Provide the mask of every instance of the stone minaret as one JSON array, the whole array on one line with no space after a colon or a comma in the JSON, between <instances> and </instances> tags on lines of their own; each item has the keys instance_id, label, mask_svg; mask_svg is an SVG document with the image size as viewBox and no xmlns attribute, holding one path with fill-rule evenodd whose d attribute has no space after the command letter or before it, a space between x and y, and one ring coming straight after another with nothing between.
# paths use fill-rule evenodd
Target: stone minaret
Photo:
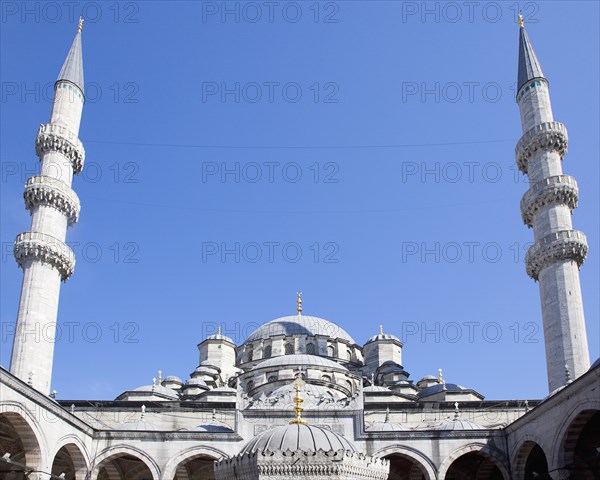
<instances>
[{"instance_id":1,"label":"stone minaret","mask_svg":"<svg viewBox=\"0 0 600 480\"><path fill-rule=\"evenodd\" d=\"M78 134L84 99L83 65L81 40L82 20L80 20L78 31L55 84L55 94L49 123L40 125L35 143L36 152L41 162L40 175L29 178L25 185L24 198L26 207L31 213L31 230L17 235L14 246L15 260L23 270L23 280L11 360L11 372L43 393L49 393L50 389L60 285L61 281L65 281L73 274L75 259L72 250L64 243L68 226L74 224L78 219L80 204L78 197L71 187L73 175L82 172L85 153Z\"/></svg>"},{"instance_id":2,"label":"stone minaret","mask_svg":"<svg viewBox=\"0 0 600 480\"><path fill-rule=\"evenodd\" d=\"M521 210L524 223L534 231L534 243L526 254L526 268L528 275L539 283L544 331L549 392L567 384L569 377L576 378L586 372L590 365L579 275L579 269L587 254L587 243L585 235L572 227L571 215L578 202L578 188L575 179L562 173L562 160L567 150L568 136L564 124L554 121L549 94L549 84L542 71L520 17L518 81L516 100L520 109L523 134L516 147L517 164L521 172L529 177L530 187L521 200Z\"/></svg>"}]
</instances>

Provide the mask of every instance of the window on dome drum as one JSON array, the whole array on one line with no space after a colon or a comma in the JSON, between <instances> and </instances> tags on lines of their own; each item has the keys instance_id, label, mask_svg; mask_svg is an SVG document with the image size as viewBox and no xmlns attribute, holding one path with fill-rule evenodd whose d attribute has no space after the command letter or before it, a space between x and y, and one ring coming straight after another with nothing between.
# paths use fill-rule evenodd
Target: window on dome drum
<instances>
[{"instance_id":1,"label":"window on dome drum","mask_svg":"<svg viewBox=\"0 0 600 480\"><path fill-rule=\"evenodd\" d=\"M316 349L314 344L312 343L308 343L306 346L306 353L311 355L315 355L316 353Z\"/></svg>"},{"instance_id":2,"label":"window on dome drum","mask_svg":"<svg viewBox=\"0 0 600 480\"><path fill-rule=\"evenodd\" d=\"M351 351L348 349L346 352L346 356L348 360L351 360L352 356Z\"/></svg>"},{"instance_id":3,"label":"window on dome drum","mask_svg":"<svg viewBox=\"0 0 600 480\"><path fill-rule=\"evenodd\" d=\"M272 375L274 376L269 376L267 380L269 383L277 381L277 376Z\"/></svg>"},{"instance_id":4,"label":"window on dome drum","mask_svg":"<svg viewBox=\"0 0 600 480\"><path fill-rule=\"evenodd\" d=\"M247 390L249 391L253 389L254 387L254 382L255 381L251 380L247 382Z\"/></svg>"},{"instance_id":5,"label":"window on dome drum","mask_svg":"<svg viewBox=\"0 0 600 480\"><path fill-rule=\"evenodd\" d=\"M331 376L327 375L322 375L321 379L324 381L331 382Z\"/></svg>"},{"instance_id":6,"label":"window on dome drum","mask_svg":"<svg viewBox=\"0 0 600 480\"><path fill-rule=\"evenodd\" d=\"M264 353L263 358L270 358L272 354L272 347L269 345L264 348Z\"/></svg>"},{"instance_id":7,"label":"window on dome drum","mask_svg":"<svg viewBox=\"0 0 600 480\"><path fill-rule=\"evenodd\" d=\"M333 345L328 345L327 350L327 355L330 357L335 357L335 349Z\"/></svg>"},{"instance_id":8,"label":"window on dome drum","mask_svg":"<svg viewBox=\"0 0 600 480\"><path fill-rule=\"evenodd\" d=\"M253 350L251 349L250 348L247 352L247 361L252 361L253 357Z\"/></svg>"},{"instance_id":9,"label":"window on dome drum","mask_svg":"<svg viewBox=\"0 0 600 480\"><path fill-rule=\"evenodd\" d=\"M285 355L290 355L294 354L294 346L291 344L290 343L286 343L284 347L284 351Z\"/></svg>"}]
</instances>

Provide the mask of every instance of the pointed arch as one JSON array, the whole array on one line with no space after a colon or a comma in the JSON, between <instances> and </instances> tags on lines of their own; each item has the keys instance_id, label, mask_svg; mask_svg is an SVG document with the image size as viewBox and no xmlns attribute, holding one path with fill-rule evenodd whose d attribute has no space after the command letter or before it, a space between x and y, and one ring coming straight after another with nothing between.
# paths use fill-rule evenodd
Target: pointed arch
<instances>
[{"instance_id":1,"label":"pointed arch","mask_svg":"<svg viewBox=\"0 0 600 480\"><path fill-rule=\"evenodd\" d=\"M91 480L97 480L101 469L105 469L107 474L111 480L118 473L121 479L129 480L129 473L136 474L145 467L150 473L153 480L160 480L160 470L157 464L148 454L137 448L125 445L117 445L108 448L103 451L94 459L91 474ZM132 466L130 472L124 471L123 464L127 462L134 462L136 461L141 464ZM135 474L130 479L135 480Z\"/></svg>"},{"instance_id":2,"label":"pointed arch","mask_svg":"<svg viewBox=\"0 0 600 480\"><path fill-rule=\"evenodd\" d=\"M493 449L487 445L482 443L471 443L457 449L444 459L440 465L438 472L438 479L445 480L450 469L455 462L465 456L473 454L480 456L490 464L498 469L504 480L509 480L510 476L507 467L506 457L500 451ZM491 472L480 472L476 478L488 478L480 476ZM482 466L484 469L488 466Z\"/></svg>"}]
</instances>

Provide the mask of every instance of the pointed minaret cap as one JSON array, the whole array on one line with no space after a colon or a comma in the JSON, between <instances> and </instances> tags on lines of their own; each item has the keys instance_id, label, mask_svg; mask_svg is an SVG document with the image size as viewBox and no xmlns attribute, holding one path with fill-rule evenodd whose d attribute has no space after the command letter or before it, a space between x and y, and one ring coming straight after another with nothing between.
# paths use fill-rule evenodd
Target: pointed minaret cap
<instances>
[{"instance_id":1,"label":"pointed minaret cap","mask_svg":"<svg viewBox=\"0 0 600 480\"><path fill-rule=\"evenodd\" d=\"M525 30L522 15L519 15L520 34L519 35L519 54L518 75L517 94L523 86L530 81L537 78L545 79L542 69Z\"/></svg>"},{"instance_id":2,"label":"pointed minaret cap","mask_svg":"<svg viewBox=\"0 0 600 480\"><path fill-rule=\"evenodd\" d=\"M75 85L84 93L84 79L83 68L82 47L81 34L83 26L83 18L80 18L77 33L65 61L58 76L57 81L65 80Z\"/></svg>"}]
</instances>

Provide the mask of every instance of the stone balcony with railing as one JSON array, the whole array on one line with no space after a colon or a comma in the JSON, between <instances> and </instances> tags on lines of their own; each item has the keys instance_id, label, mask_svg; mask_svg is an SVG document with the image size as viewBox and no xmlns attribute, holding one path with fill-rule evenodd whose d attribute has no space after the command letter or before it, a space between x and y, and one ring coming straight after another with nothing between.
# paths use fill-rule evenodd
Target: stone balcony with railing
<instances>
[{"instance_id":1,"label":"stone balcony with railing","mask_svg":"<svg viewBox=\"0 0 600 480\"><path fill-rule=\"evenodd\" d=\"M541 270L555 262L569 260L576 262L579 267L582 265L587 255L588 248L586 235L581 232L574 230L564 230L547 235L529 248L526 255L526 270L528 275L532 278L537 281Z\"/></svg>"},{"instance_id":2,"label":"stone balcony with railing","mask_svg":"<svg viewBox=\"0 0 600 480\"><path fill-rule=\"evenodd\" d=\"M32 212L34 208L40 205L46 205L57 209L67 217L69 225L76 223L78 219L80 210L80 201L76 193L63 181L47 176L40 175L29 178L26 183L24 193L24 198L27 209Z\"/></svg>"},{"instance_id":3,"label":"stone balcony with railing","mask_svg":"<svg viewBox=\"0 0 600 480\"><path fill-rule=\"evenodd\" d=\"M520 205L523 221L528 227L532 227L534 216L538 212L545 206L558 205L567 205L571 211L578 206L578 188L576 180L572 177L567 175L558 175L550 177L531 185L530 189L525 193L521 201Z\"/></svg>"},{"instance_id":4,"label":"stone balcony with railing","mask_svg":"<svg viewBox=\"0 0 600 480\"><path fill-rule=\"evenodd\" d=\"M62 280L65 281L73 274L75 263L75 255L69 246L55 237L45 234L37 232L24 232L17 236L14 243L14 255L17 262L22 269L29 260L37 261L51 265L59 272Z\"/></svg>"},{"instance_id":5,"label":"stone balcony with railing","mask_svg":"<svg viewBox=\"0 0 600 480\"><path fill-rule=\"evenodd\" d=\"M546 122L537 125L526 132L523 135L517 144L515 152L518 168L524 174L528 174L528 168L527 164L532 155L539 150L553 150L559 153L561 160L567 152L568 140L568 135L566 127L561 122Z\"/></svg>"},{"instance_id":6,"label":"stone balcony with railing","mask_svg":"<svg viewBox=\"0 0 600 480\"><path fill-rule=\"evenodd\" d=\"M37 154L41 161L44 154L52 151L60 153L66 157L71 163L75 175L82 171L85 158L85 151L82 143L75 134L65 127L55 124L42 124L39 128L35 144Z\"/></svg>"}]
</instances>

